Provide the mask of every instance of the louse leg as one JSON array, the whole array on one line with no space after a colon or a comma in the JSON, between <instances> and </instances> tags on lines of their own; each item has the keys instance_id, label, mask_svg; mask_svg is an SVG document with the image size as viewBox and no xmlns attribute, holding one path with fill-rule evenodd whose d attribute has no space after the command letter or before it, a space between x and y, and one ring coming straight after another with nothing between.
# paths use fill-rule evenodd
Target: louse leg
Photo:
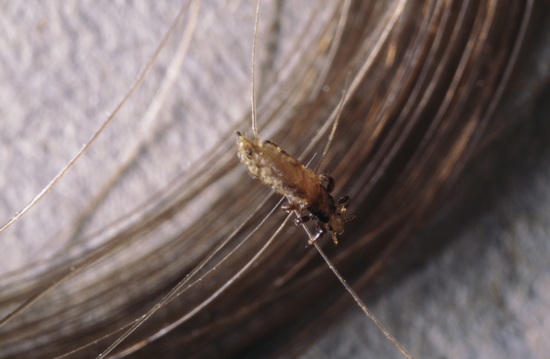
<instances>
[{"instance_id":1,"label":"louse leg","mask_svg":"<svg viewBox=\"0 0 550 359\"><path fill-rule=\"evenodd\" d=\"M332 233L332 238L335 246L339 245L338 244L338 240L335 233L333 231Z\"/></svg>"},{"instance_id":2,"label":"louse leg","mask_svg":"<svg viewBox=\"0 0 550 359\"><path fill-rule=\"evenodd\" d=\"M343 219L344 223L345 223L352 220L356 218L356 215L351 215L353 216L350 216L346 218Z\"/></svg>"},{"instance_id":3,"label":"louse leg","mask_svg":"<svg viewBox=\"0 0 550 359\"><path fill-rule=\"evenodd\" d=\"M293 211L301 211L301 207L300 205L289 202L288 202L281 205L281 209L289 213Z\"/></svg>"},{"instance_id":4,"label":"louse leg","mask_svg":"<svg viewBox=\"0 0 550 359\"><path fill-rule=\"evenodd\" d=\"M309 221L313 218L310 217L312 216L306 215L299 218L294 221L296 225L300 225Z\"/></svg>"},{"instance_id":5,"label":"louse leg","mask_svg":"<svg viewBox=\"0 0 550 359\"><path fill-rule=\"evenodd\" d=\"M333 190L335 185L335 181L334 180L330 175L326 174L322 174L318 176L322 182L324 180L327 182L326 189L328 193L331 193Z\"/></svg>"},{"instance_id":6,"label":"louse leg","mask_svg":"<svg viewBox=\"0 0 550 359\"><path fill-rule=\"evenodd\" d=\"M345 213L349 204L351 200L350 196L345 196L341 198L340 199L337 204L337 211L338 209L341 213Z\"/></svg>"}]
</instances>

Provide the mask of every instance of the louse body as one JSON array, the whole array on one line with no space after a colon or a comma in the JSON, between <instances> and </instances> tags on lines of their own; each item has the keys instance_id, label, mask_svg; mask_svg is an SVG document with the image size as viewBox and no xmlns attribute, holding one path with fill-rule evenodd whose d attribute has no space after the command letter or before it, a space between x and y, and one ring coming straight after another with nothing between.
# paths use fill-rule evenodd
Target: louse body
<instances>
[{"instance_id":1,"label":"louse body","mask_svg":"<svg viewBox=\"0 0 550 359\"><path fill-rule=\"evenodd\" d=\"M334 187L334 181L331 176L324 174L317 176L311 169L307 168L300 162L292 157L271 141L262 142L259 138L249 139L237 132L238 157L248 168L250 174L272 188L278 193L287 197L290 202L283 205L282 209L288 212L295 210L302 211L309 211L308 215L303 216L296 220L296 224L301 224L311 219L316 220L316 227L317 233L310 243L314 243L326 233L331 232L334 243L338 243L336 235L344 233L344 223L354 218L354 216L344 219L341 214L345 212L350 200L348 196L342 197L336 204L330 193ZM322 184L326 180L326 186Z\"/></svg>"}]
</instances>

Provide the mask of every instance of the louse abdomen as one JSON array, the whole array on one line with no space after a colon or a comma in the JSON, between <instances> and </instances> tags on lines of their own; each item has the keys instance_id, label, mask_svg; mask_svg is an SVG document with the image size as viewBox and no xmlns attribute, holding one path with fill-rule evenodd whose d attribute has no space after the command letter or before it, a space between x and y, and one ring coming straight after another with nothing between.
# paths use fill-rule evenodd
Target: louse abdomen
<instances>
[{"instance_id":1,"label":"louse abdomen","mask_svg":"<svg viewBox=\"0 0 550 359\"><path fill-rule=\"evenodd\" d=\"M306 206L310 204L312 199L318 198L322 189L321 184L318 178L312 170L307 168L300 162L290 156L275 144L269 141L263 142L257 138L249 139L237 132L238 157L248 168L249 173L254 177L259 179L265 184L273 188L276 192L289 198L291 202Z\"/></svg>"}]
</instances>

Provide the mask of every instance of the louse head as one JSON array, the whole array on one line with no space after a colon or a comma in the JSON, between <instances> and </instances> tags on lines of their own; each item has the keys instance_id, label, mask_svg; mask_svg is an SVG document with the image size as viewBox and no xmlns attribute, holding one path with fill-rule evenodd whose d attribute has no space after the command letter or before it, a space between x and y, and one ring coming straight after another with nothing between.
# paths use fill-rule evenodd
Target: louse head
<instances>
[{"instance_id":1,"label":"louse head","mask_svg":"<svg viewBox=\"0 0 550 359\"><path fill-rule=\"evenodd\" d=\"M344 222L345 222L341 214L334 212L336 213L331 213L329 217L328 224L330 228L333 233L333 235L339 235L344 233Z\"/></svg>"}]
</instances>

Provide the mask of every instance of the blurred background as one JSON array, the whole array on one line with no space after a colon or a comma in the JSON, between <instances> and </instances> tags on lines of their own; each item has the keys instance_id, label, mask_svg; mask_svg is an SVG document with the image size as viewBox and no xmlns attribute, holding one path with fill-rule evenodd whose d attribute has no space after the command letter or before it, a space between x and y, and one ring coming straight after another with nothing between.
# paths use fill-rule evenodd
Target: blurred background
<instances>
[{"instance_id":1,"label":"blurred background","mask_svg":"<svg viewBox=\"0 0 550 359\"><path fill-rule=\"evenodd\" d=\"M548 265L550 218L549 24L550 7L543 1L426 1L320 2L263 0L259 32L256 77L260 134L306 162L325 146L327 119L340 101L348 72L352 76L340 127L323 167L336 179L335 197L352 195L351 214L356 214L336 248L327 237L322 246L378 318L414 357L543 358L550 349L543 339L550 329L550 281ZM234 130L250 134L250 81L255 2L249 1L192 1L182 22L136 93L93 145L51 192L0 236L0 313L2 318L39 293L52 289L45 296L0 328L0 357L39 357L61 355L94 342L69 357L94 357L123 332L93 343L144 314L225 238L232 238L214 259L227 253L258 224L276 202L262 185L250 178L235 156ZM185 3L172 1L150 3L76 1L48 4L42 2L1 5L0 90L0 220L3 224L30 202L85 144L122 99ZM285 217L279 211L217 270L169 304L116 349L130 357L213 357L398 358L402 356L361 312L306 243L306 234L289 224L251 271L190 321L155 340L150 339L204 301L256 254ZM143 119L177 53L183 56L155 119Z\"/></svg>"}]
</instances>

